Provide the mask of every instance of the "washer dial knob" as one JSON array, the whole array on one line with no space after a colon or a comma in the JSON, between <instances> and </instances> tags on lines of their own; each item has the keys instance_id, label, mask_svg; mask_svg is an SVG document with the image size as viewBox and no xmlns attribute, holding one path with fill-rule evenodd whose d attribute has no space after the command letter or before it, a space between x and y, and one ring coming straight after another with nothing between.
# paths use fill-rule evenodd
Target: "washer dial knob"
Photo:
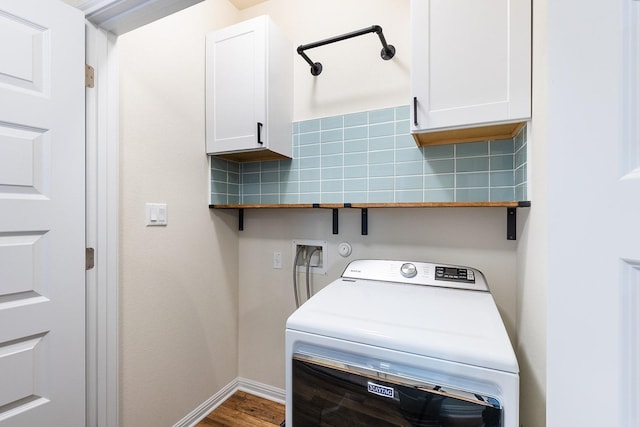
<instances>
[{"instance_id":1,"label":"washer dial knob","mask_svg":"<svg viewBox=\"0 0 640 427\"><path fill-rule=\"evenodd\" d=\"M415 265L411 263L404 263L401 267L401 274L406 278L412 278L416 276L417 274L417 269Z\"/></svg>"}]
</instances>

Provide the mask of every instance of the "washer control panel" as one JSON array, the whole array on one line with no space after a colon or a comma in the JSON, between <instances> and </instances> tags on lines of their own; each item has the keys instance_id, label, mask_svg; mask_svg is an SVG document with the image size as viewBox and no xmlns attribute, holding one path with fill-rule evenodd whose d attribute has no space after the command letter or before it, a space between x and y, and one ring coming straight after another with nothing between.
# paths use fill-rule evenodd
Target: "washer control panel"
<instances>
[{"instance_id":1,"label":"washer control panel","mask_svg":"<svg viewBox=\"0 0 640 427\"><path fill-rule=\"evenodd\" d=\"M470 283L475 283L475 276L474 272L470 269L465 268L442 266L436 266L435 271L435 280L441 280L461 282Z\"/></svg>"},{"instance_id":2,"label":"washer control panel","mask_svg":"<svg viewBox=\"0 0 640 427\"><path fill-rule=\"evenodd\" d=\"M358 280L369 280L391 282L405 284L451 288L480 291L489 291L484 274L475 268L457 265L451 265L435 263L410 261L378 260L355 260L348 264L342 275L342 279L351 281Z\"/></svg>"}]
</instances>

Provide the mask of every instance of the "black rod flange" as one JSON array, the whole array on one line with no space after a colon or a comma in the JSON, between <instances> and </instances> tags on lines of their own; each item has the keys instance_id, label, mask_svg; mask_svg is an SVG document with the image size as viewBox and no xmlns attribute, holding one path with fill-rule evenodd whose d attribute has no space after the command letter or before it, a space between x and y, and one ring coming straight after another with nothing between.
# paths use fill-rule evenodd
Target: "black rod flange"
<instances>
[{"instance_id":1,"label":"black rod flange","mask_svg":"<svg viewBox=\"0 0 640 427\"><path fill-rule=\"evenodd\" d=\"M310 71L313 76L318 76L322 71L322 64L318 62L313 62L304 52L305 50L314 48L370 33L375 33L378 35L383 47L380 54L382 59L389 60L393 58L396 51L394 46L387 44L382 28L378 25L373 25L373 26L334 37L305 45L300 45L297 49L297 53L301 55L303 58L311 67Z\"/></svg>"}]
</instances>

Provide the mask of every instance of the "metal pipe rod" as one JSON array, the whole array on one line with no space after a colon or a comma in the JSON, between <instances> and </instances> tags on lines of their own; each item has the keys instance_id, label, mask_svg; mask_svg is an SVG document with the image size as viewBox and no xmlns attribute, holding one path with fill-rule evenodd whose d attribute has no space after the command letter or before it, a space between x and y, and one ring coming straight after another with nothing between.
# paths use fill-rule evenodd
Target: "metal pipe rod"
<instances>
[{"instance_id":1,"label":"metal pipe rod","mask_svg":"<svg viewBox=\"0 0 640 427\"><path fill-rule=\"evenodd\" d=\"M297 48L298 54L305 50L314 48L322 46L351 38L370 33L374 32L378 32L378 29L382 29L378 26L373 26L348 33L316 42L302 45Z\"/></svg>"},{"instance_id":2,"label":"metal pipe rod","mask_svg":"<svg viewBox=\"0 0 640 427\"><path fill-rule=\"evenodd\" d=\"M318 62L314 62L303 52L306 50L322 46L351 38L370 33L375 33L378 35L383 48L380 54L384 60L390 60L395 54L395 49L393 45L388 45L384 36L382 28L378 25L373 25L373 26L341 35L316 42L298 46L297 51L310 66L312 75L317 76L322 72L322 64Z\"/></svg>"}]
</instances>

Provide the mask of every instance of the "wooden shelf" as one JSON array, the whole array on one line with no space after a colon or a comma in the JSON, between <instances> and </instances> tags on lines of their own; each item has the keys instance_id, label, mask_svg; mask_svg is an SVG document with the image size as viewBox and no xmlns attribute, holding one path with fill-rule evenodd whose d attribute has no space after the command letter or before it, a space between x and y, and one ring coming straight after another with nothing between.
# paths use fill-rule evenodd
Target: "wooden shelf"
<instances>
[{"instance_id":1,"label":"wooden shelf","mask_svg":"<svg viewBox=\"0 0 640 427\"><path fill-rule=\"evenodd\" d=\"M369 208L435 208L470 207L505 207L509 208L530 207L530 201L506 201L502 202L418 202L396 203L350 203L290 204L212 204L208 206L213 209L275 209L292 208L301 209L312 208L331 209L354 208L358 209Z\"/></svg>"},{"instance_id":2,"label":"wooden shelf","mask_svg":"<svg viewBox=\"0 0 640 427\"><path fill-rule=\"evenodd\" d=\"M507 240L516 240L516 209L520 207L530 207L530 201L507 201L505 202L424 202L402 203L343 203L321 204L226 204L208 205L213 209L238 209L239 230L244 230L244 209L331 209L333 212L333 225L332 234L338 234L338 215L339 209L361 209L361 235L368 235L368 208L375 208L484 208L507 208Z\"/></svg>"},{"instance_id":3,"label":"wooden shelf","mask_svg":"<svg viewBox=\"0 0 640 427\"><path fill-rule=\"evenodd\" d=\"M444 130L446 131L430 131L417 133L413 133L414 140L418 146L444 145L449 144L470 142L492 140L496 140L513 138L524 126L527 122L517 122L515 123L501 124L467 128Z\"/></svg>"}]
</instances>

